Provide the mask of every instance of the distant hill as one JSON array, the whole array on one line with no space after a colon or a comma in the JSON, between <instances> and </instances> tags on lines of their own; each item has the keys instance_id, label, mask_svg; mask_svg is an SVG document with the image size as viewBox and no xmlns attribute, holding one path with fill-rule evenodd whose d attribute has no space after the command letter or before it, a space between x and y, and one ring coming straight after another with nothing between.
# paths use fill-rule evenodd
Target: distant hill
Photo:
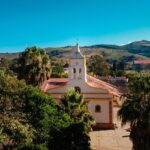
<instances>
[{"instance_id":1,"label":"distant hill","mask_svg":"<svg viewBox=\"0 0 150 150\"><path fill-rule=\"evenodd\" d=\"M137 41L121 46L115 45L103 44L88 46L81 47L81 51L88 57L89 57L92 55L97 54L101 55L107 60L121 60L121 59L126 61L141 60L150 58L150 41L143 40L141 41ZM50 57L61 57L61 58L65 57L69 57L71 52L72 46L65 46L67 47L49 48L45 48ZM12 54L6 53L0 53L0 57L14 58L18 56L18 53L10 53Z\"/></svg>"},{"instance_id":2,"label":"distant hill","mask_svg":"<svg viewBox=\"0 0 150 150\"><path fill-rule=\"evenodd\" d=\"M129 52L135 54L144 55L142 56L150 57L150 41L142 40L143 41L139 41L133 42L129 44L122 46L121 48L128 51Z\"/></svg>"},{"instance_id":3,"label":"distant hill","mask_svg":"<svg viewBox=\"0 0 150 150\"><path fill-rule=\"evenodd\" d=\"M101 44L99 45L88 46L88 48L103 48L117 50L121 50L126 51L133 54L136 54L148 57L150 58L150 41L144 40L140 41L136 41L122 46L114 45Z\"/></svg>"},{"instance_id":4,"label":"distant hill","mask_svg":"<svg viewBox=\"0 0 150 150\"><path fill-rule=\"evenodd\" d=\"M0 53L0 58L4 57L9 59L13 59L18 57L19 55L19 53Z\"/></svg>"}]
</instances>

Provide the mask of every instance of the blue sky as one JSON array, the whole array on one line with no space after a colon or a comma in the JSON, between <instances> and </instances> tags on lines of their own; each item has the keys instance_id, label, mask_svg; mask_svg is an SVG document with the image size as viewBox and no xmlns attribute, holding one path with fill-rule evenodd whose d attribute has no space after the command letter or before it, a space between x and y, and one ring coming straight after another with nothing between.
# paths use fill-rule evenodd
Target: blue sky
<instances>
[{"instance_id":1,"label":"blue sky","mask_svg":"<svg viewBox=\"0 0 150 150\"><path fill-rule=\"evenodd\" d=\"M150 0L0 0L0 52L8 52L23 51L27 47L35 45L39 47L55 47L69 45L75 45L77 40L75 39L79 39L79 44L83 46L84 45L101 44L125 44L137 40L150 40Z\"/></svg>"}]
</instances>

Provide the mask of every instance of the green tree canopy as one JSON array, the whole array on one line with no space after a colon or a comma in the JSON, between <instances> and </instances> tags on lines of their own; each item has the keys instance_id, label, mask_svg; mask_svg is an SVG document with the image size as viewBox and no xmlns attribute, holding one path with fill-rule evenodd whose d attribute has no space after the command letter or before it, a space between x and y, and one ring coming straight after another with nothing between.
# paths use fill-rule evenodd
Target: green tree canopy
<instances>
[{"instance_id":1,"label":"green tree canopy","mask_svg":"<svg viewBox=\"0 0 150 150\"><path fill-rule=\"evenodd\" d=\"M130 137L133 142L133 149L136 150L148 150L150 149L150 145L149 141L150 137L150 75L148 74L140 74L136 75L131 76L129 80L129 92L126 94L125 95L126 99L123 104L121 108L118 113L118 114L121 119L123 125L127 123L127 122L130 123L131 129Z\"/></svg>"},{"instance_id":2,"label":"green tree canopy","mask_svg":"<svg viewBox=\"0 0 150 150\"><path fill-rule=\"evenodd\" d=\"M91 129L91 126L93 122L93 120L91 116L88 111L86 103L83 100L83 99L82 95L75 91L75 89L71 89L66 93L64 94L61 99L61 103L60 107L64 110L64 112L68 114L72 120L72 124L64 129L59 131L54 134L53 146L52 146L54 150L59 150L61 146L61 150L67 150L65 149L74 150L90 150L90 138L88 134ZM58 142L59 144L59 145L57 144Z\"/></svg>"},{"instance_id":3,"label":"green tree canopy","mask_svg":"<svg viewBox=\"0 0 150 150\"><path fill-rule=\"evenodd\" d=\"M20 96L21 92L25 89L25 84L23 81L19 81L14 77L12 77L4 73L4 71L0 71L0 133L1 131L0 138L0 147L3 149L12 149L15 145L24 143L28 143L28 144L32 143L34 128L33 130L29 124L28 124L26 119L24 118L25 116L25 114L21 111L22 103L23 105L22 100Z\"/></svg>"},{"instance_id":4,"label":"green tree canopy","mask_svg":"<svg viewBox=\"0 0 150 150\"><path fill-rule=\"evenodd\" d=\"M65 61L60 59L61 60L56 59L55 62L52 58L53 62L52 60L52 70L51 77L58 78L67 78L68 76L68 74L64 72L64 67L68 67L67 61L66 63Z\"/></svg>"},{"instance_id":5,"label":"green tree canopy","mask_svg":"<svg viewBox=\"0 0 150 150\"><path fill-rule=\"evenodd\" d=\"M38 149L49 149L47 145L51 145L51 142L54 137L54 132L62 130L67 127L72 123L70 116L58 107L54 101L51 96L45 94L38 89L31 86L26 85L25 82L17 80L16 78L5 74L3 71L0 71L0 134L0 148L3 149L31 149L33 150Z\"/></svg>"},{"instance_id":6,"label":"green tree canopy","mask_svg":"<svg viewBox=\"0 0 150 150\"><path fill-rule=\"evenodd\" d=\"M64 111L73 119L75 123L84 123L89 131L91 129L91 125L93 122L93 120L88 110L87 105L84 100L82 95L80 93L76 92L74 88L69 90L68 91L68 92L63 95L61 99L61 106Z\"/></svg>"},{"instance_id":7,"label":"green tree canopy","mask_svg":"<svg viewBox=\"0 0 150 150\"><path fill-rule=\"evenodd\" d=\"M17 67L13 69L18 73L18 79L25 79L26 83L31 84L35 86L40 84L46 79L49 77L50 77L51 72L51 68L50 61L49 57L44 50L36 47L30 47L32 48L27 48L25 51L20 54L17 64Z\"/></svg>"},{"instance_id":8,"label":"green tree canopy","mask_svg":"<svg viewBox=\"0 0 150 150\"><path fill-rule=\"evenodd\" d=\"M88 71L91 72L96 75L100 76L104 76L108 75L109 71L109 66L108 65L102 57L98 55L94 55L90 57L88 61Z\"/></svg>"},{"instance_id":9,"label":"green tree canopy","mask_svg":"<svg viewBox=\"0 0 150 150\"><path fill-rule=\"evenodd\" d=\"M51 96L44 93L37 88L34 87L25 83L24 80L19 80L15 77L8 75L3 71L0 71L0 149L27 150L64 150L68 149L73 150L86 150L90 149L90 139L88 135L92 121L92 119L88 112L87 107L83 101L82 96L74 90L71 90L65 94L62 98L62 105L57 105Z\"/></svg>"},{"instance_id":10,"label":"green tree canopy","mask_svg":"<svg viewBox=\"0 0 150 150\"><path fill-rule=\"evenodd\" d=\"M3 57L1 58L0 59L0 69L3 70L8 74L13 75L14 74L11 68L12 62L13 61L8 59L8 58Z\"/></svg>"}]
</instances>

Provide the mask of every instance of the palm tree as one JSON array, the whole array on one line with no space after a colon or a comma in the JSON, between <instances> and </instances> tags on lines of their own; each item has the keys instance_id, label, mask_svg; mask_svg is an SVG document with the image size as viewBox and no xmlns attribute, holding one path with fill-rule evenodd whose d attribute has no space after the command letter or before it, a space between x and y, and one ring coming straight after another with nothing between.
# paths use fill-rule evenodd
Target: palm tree
<instances>
[{"instance_id":1,"label":"palm tree","mask_svg":"<svg viewBox=\"0 0 150 150\"><path fill-rule=\"evenodd\" d=\"M149 150L150 148L150 75L148 74L139 74L141 75L134 76L130 78L129 83L129 91L126 95L125 93L126 99L118 113L118 116L121 118L122 124L123 125L127 123L130 123L131 130L130 135L130 139L132 140L133 144L133 150Z\"/></svg>"},{"instance_id":2,"label":"palm tree","mask_svg":"<svg viewBox=\"0 0 150 150\"><path fill-rule=\"evenodd\" d=\"M63 95L61 99L61 105L63 110L73 119L75 123L82 123L84 124L86 129L87 129L87 133L88 132L91 130L91 126L93 122L93 119L89 112L86 104L83 99L83 97L80 93L76 92L76 90L72 88L68 90L68 92Z\"/></svg>"},{"instance_id":3,"label":"palm tree","mask_svg":"<svg viewBox=\"0 0 150 150\"><path fill-rule=\"evenodd\" d=\"M52 143L53 143L50 148L50 149L57 150L66 150L91 150L90 145L90 141L89 132L91 128L91 124L93 120L88 111L87 106L84 102L82 97L83 96L74 90L76 89L71 89L61 97L61 104L60 109L61 109L69 116L71 120L71 124L68 127L64 128L60 131L59 130L54 134L54 138L52 139Z\"/></svg>"},{"instance_id":4,"label":"palm tree","mask_svg":"<svg viewBox=\"0 0 150 150\"><path fill-rule=\"evenodd\" d=\"M32 48L28 48L22 53L21 53L19 58L18 61L19 66L18 66L17 70L16 70L18 74L18 78L21 79L25 79L25 81L29 84L35 85L33 86L39 85L45 80L49 77L50 77L51 71L51 67L49 57L44 50L36 47L30 47Z\"/></svg>"}]
</instances>

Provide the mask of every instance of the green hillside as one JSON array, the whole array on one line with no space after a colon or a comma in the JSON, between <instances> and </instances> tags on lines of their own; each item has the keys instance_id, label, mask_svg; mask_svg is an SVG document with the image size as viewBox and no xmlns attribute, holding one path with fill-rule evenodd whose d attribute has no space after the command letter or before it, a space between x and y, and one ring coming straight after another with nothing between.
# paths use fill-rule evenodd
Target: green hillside
<instances>
[{"instance_id":1,"label":"green hillside","mask_svg":"<svg viewBox=\"0 0 150 150\"><path fill-rule=\"evenodd\" d=\"M11 60L18 57L19 55L19 53L0 53L0 58L6 58Z\"/></svg>"},{"instance_id":2,"label":"green hillside","mask_svg":"<svg viewBox=\"0 0 150 150\"><path fill-rule=\"evenodd\" d=\"M150 41L142 40L144 41L140 41L132 42L132 43L121 46L113 45L103 44L88 46L81 47L81 51L88 57L89 57L96 54L103 56L105 60L121 60L130 61L142 59L146 59L150 58ZM49 48L45 48L50 57L64 58L68 58L69 57L71 52L72 46L65 46L67 47ZM18 54L20 53L0 53L0 57L5 57L11 59L18 57Z\"/></svg>"}]
</instances>

